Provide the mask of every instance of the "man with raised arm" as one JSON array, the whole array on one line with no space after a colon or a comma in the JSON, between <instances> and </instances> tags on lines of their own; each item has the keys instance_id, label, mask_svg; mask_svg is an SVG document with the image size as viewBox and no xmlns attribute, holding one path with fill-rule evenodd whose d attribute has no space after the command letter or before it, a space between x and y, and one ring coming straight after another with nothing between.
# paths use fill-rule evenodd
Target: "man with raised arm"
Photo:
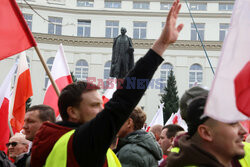
<instances>
[{"instance_id":1,"label":"man with raised arm","mask_svg":"<svg viewBox=\"0 0 250 167\"><path fill-rule=\"evenodd\" d=\"M117 160L113 153L109 149L113 139L121 127L127 119L145 92L148 84L156 70L163 60L162 55L169 45L177 40L179 33L184 25L181 24L176 28L176 22L181 5L179 4L179 0L174 2L167 18L166 24L159 38L145 56L138 60L134 68L129 72L122 85L122 89L118 89L114 94L111 100L105 104L104 110L102 107L102 101L100 96L97 91L98 87L90 83L82 82L73 83L64 88L60 95L58 103L60 114L63 120L63 121L56 124L50 123L44 123L34 139L33 143L31 161L31 166L37 167L48 166L52 167L57 166L63 167L64 166L72 167L79 166L93 167L112 166L118 165ZM145 81L143 88L141 84L132 88L127 85L129 79L134 78L136 81Z\"/></svg>"}]
</instances>

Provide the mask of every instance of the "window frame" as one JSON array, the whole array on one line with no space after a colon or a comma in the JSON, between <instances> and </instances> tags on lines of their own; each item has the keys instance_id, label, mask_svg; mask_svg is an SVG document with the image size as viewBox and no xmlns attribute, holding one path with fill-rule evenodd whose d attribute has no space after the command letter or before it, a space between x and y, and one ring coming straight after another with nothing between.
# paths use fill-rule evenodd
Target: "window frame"
<instances>
[{"instance_id":1,"label":"window frame","mask_svg":"<svg viewBox=\"0 0 250 167\"><path fill-rule=\"evenodd\" d=\"M201 65L197 63L195 63L191 65L189 69L189 88L193 87L194 85L196 86L198 86L202 85L203 79L203 69ZM193 78L191 78L191 73L193 76ZM201 78L198 78L200 74Z\"/></svg>"},{"instance_id":2,"label":"window frame","mask_svg":"<svg viewBox=\"0 0 250 167\"><path fill-rule=\"evenodd\" d=\"M205 37L205 23L196 23L197 29L200 35L202 41L204 41ZM195 26L192 22L191 25L191 41L199 41L198 32L197 34ZM204 27L199 27L202 26ZM195 35L195 39L194 37Z\"/></svg>"},{"instance_id":3,"label":"window frame","mask_svg":"<svg viewBox=\"0 0 250 167\"><path fill-rule=\"evenodd\" d=\"M139 21L134 21L133 24L133 38L136 39L147 39L147 22ZM145 26L135 26L135 24L145 24ZM145 36L146 37L142 37L143 33ZM138 36L136 33L138 30Z\"/></svg>"},{"instance_id":4,"label":"window frame","mask_svg":"<svg viewBox=\"0 0 250 167\"><path fill-rule=\"evenodd\" d=\"M106 20L105 25L105 37L108 38L114 38L118 36L119 32L119 21L113 20ZM110 34L109 36L107 30L110 29ZM110 23L113 25L108 25L108 23ZM114 30L116 30L118 31L114 33ZM117 25L114 25L114 23L117 23Z\"/></svg>"},{"instance_id":5,"label":"window frame","mask_svg":"<svg viewBox=\"0 0 250 167\"><path fill-rule=\"evenodd\" d=\"M48 28L48 34L61 35L62 35L62 22L63 18L61 17L59 17L49 16L48 21L49 19ZM53 33L52 31L51 29L53 29Z\"/></svg>"},{"instance_id":6,"label":"window frame","mask_svg":"<svg viewBox=\"0 0 250 167\"><path fill-rule=\"evenodd\" d=\"M90 37L91 35L91 20L86 20L78 19L77 30L77 36L80 37ZM80 33L80 29L81 31L83 33ZM81 24L78 23L82 22L81 23Z\"/></svg>"}]
</instances>

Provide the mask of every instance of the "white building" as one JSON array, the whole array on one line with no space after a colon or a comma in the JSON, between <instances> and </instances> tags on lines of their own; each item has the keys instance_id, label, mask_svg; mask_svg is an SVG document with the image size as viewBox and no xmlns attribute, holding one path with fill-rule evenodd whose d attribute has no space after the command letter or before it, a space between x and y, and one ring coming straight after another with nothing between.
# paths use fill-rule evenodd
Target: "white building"
<instances>
[{"instance_id":1,"label":"white building","mask_svg":"<svg viewBox=\"0 0 250 167\"><path fill-rule=\"evenodd\" d=\"M113 38L120 34L120 28L124 26L127 30L127 35L132 38L135 51L135 61L144 55L154 42L159 36L172 2L169 0L76 0L25 0L17 0L20 8L37 42L43 56L50 69L60 43L63 44L68 63L71 70L79 80L89 77L96 77L96 79L106 79L108 78L112 49ZM178 23L184 23L184 28L180 34L179 39L175 44L170 46L164 54L165 61L159 68L154 76L156 86L150 87L146 92L139 105L143 107L148 116L149 123L155 113L160 102L162 92L159 86L166 84L168 70L172 67L176 78L179 96L187 89L195 83L210 87L214 76L207 60L201 44L198 40L198 36L186 5L185 1L181 1L182 7ZM192 15L199 31L214 70L217 64L223 40L229 26L234 0L189 0L187 5L190 5ZM29 61L34 94L32 98L32 105L39 104L43 102L45 90L48 79L38 57L33 48L27 51L28 61ZM16 60L18 55L5 59L0 62L2 72L0 75L2 81Z\"/></svg>"}]
</instances>

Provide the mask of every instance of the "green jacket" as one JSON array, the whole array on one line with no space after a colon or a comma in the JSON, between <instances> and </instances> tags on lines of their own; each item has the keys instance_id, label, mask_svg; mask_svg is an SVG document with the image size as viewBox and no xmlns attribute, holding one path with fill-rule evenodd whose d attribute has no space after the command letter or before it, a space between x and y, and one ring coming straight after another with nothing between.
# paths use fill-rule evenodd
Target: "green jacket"
<instances>
[{"instance_id":1,"label":"green jacket","mask_svg":"<svg viewBox=\"0 0 250 167\"><path fill-rule=\"evenodd\" d=\"M158 162L162 157L162 151L159 145L152 134L146 132L142 130L138 130L136 131L131 133L127 136L124 138L119 140L116 152L117 152L117 156L120 161L122 165L122 167L158 167Z\"/></svg>"}]
</instances>

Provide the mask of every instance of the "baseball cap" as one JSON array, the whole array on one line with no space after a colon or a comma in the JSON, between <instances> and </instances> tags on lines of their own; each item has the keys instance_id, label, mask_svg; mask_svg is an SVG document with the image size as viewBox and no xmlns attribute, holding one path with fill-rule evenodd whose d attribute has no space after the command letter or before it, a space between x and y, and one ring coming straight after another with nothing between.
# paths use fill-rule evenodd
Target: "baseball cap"
<instances>
[{"instance_id":1,"label":"baseball cap","mask_svg":"<svg viewBox=\"0 0 250 167\"><path fill-rule=\"evenodd\" d=\"M203 87L199 86L194 86L196 87L193 87L187 90L183 95L180 100L180 109L182 118L186 121L187 117L187 112L188 102L189 102L196 97L201 96L208 96L209 90Z\"/></svg>"}]
</instances>

